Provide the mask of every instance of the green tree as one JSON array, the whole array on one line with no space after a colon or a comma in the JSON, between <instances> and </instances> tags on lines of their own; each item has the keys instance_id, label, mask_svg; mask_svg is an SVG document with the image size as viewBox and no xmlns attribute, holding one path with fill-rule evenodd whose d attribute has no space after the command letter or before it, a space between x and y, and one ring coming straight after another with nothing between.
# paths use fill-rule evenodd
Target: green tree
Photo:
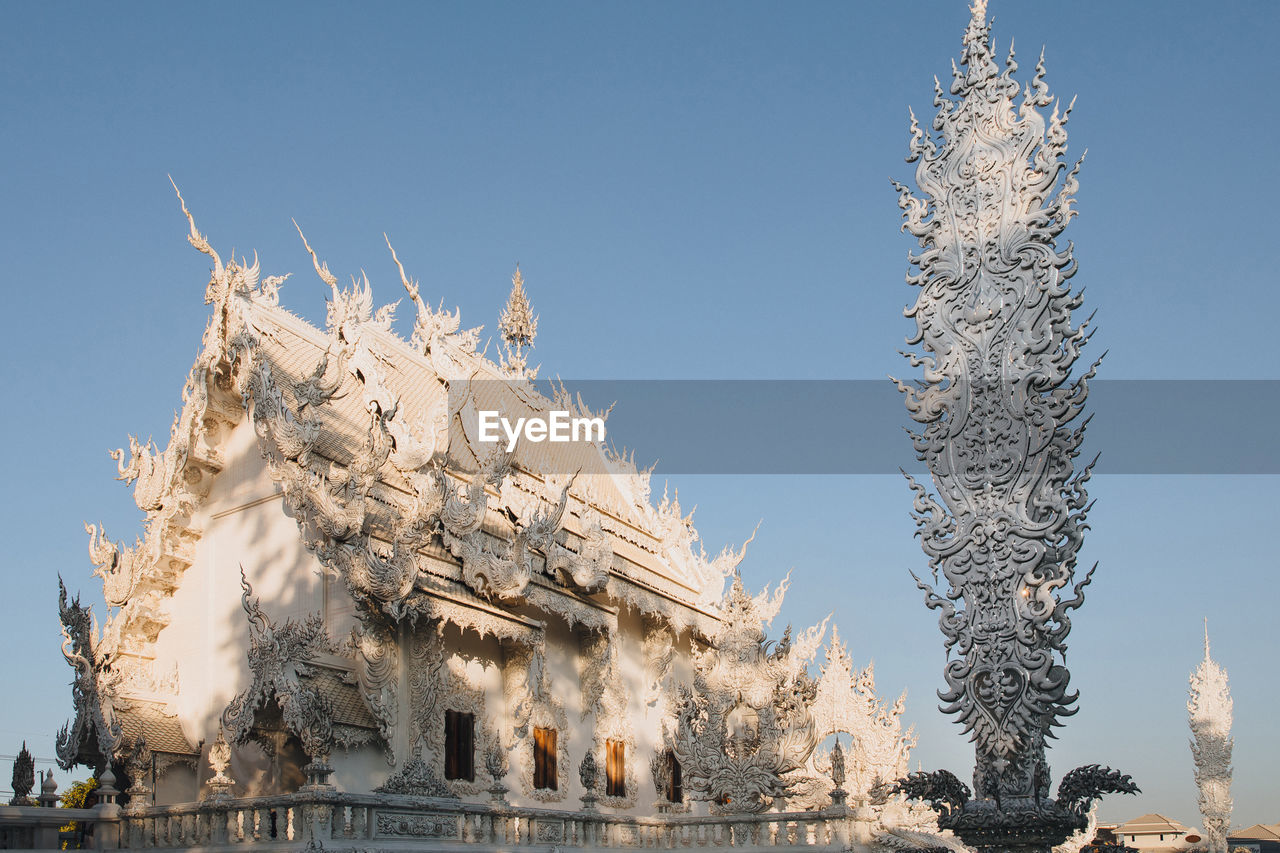
<instances>
[{"instance_id":1,"label":"green tree","mask_svg":"<svg viewBox=\"0 0 1280 853\"><path fill-rule=\"evenodd\" d=\"M98 779L91 777L86 780L72 782L60 798L60 807L77 809L85 808L89 797L98 788ZM78 822L73 820L60 827L60 832L78 832L79 828ZM63 841L63 849L67 848L68 842Z\"/></svg>"}]
</instances>

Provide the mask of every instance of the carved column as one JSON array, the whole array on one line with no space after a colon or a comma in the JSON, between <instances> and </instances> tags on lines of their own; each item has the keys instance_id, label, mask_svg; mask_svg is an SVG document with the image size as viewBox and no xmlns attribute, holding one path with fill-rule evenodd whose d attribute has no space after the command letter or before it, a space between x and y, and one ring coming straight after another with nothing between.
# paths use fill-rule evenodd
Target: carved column
<instances>
[{"instance_id":1,"label":"carved column","mask_svg":"<svg viewBox=\"0 0 1280 853\"><path fill-rule=\"evenodd\" d=\"M976 744L973 795L951 775L914 781L914 792L945 807L938 822L981 851L1045 851L1083 825L1093 783L1133 786L1096 768L1059 788L1059 804L1052 801L1044 738L1075 703L1064 658L1070 610L1080 605L1089 576L1075 582L1076 559L1086 527L1088 467L1073 471L1085 430L1080 418L1095 366L1072 376L1073 364L1088 339L1087 321L1073 326L1072 313L1083 301L1067 284L1076 270L1070 243L1060 249L1056 242L1072 217L1077 170L1065 163L1067 109L1041 114L1052 103L1041 62L1024 92L1013 76L1018 67L1011 52L1002 69L992 55L984 0L975 0L948 98L936 85L934 135L921 129L912 115L910 149L919 195L897 184L907 232L918 238L922 250L909 259L917 270L906 279L921 291L907 314L917 322L908 361L923 370L923 386L897 384L920 431L912 436L918 458L927 463L939 497L912 481L919 534L935 578L940 570L952 589L942 595L917 578L929 608L937 610L949 657L941 699Z\"/></svg>"}]
</instances>

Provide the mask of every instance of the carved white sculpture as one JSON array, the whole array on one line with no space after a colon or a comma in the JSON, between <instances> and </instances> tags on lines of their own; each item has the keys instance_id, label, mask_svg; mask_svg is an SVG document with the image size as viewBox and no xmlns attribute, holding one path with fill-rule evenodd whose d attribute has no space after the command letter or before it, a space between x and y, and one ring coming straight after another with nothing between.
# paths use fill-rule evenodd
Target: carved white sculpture
<instances>
[{"instance_id":1,"label":"carved white sculpture","mask_svg":"<svg viewBox=\"0 0 1280 853\"><path fill-rule=\"evenodd\" d=\"M905 691L890 708L880 701L875 691L874 664L855 671L851 656L834 628L817 683L816 697L811 708L820 742L834 735L848 735L845 759L845 789L853 801L873 798L873 792L907 774L910 751L917 743L913 728L902 731L901 716L905 707ZM816 750L810 762L811 777L819 782L820 794L812 799L815 805L824 804L830 795L830 750Z\"/></svg>"},{"instance_id":2,"label":"carved white sculpture","mask_svg":"<svg viewBox=\"0 0 1280 853\"><path fill-rule=\"evenodd\" d=\"M507 305L501 316L499 327L502 334L504 352L501 356L502 367L507 374L517 379L536 379L538 368L528 368L525 347L532 348L536 336L538 318L533 315L531 306L523 287L523 278L518 266L512 278L512 288Z\"/></svg>"},{"instance_id":3,"label":"carved white sculpture","mask_svg":"<svg viewBox=\"0 0 1280 853\"><path fill-rule=\"evenodd\" d=\"M1231 794L1233 740L1231 733L1233 706L1226 670L1210 657L1210 647L1206 621L1204 643L1204 658L1190 677L1188 715L1192 738L1190 745L1195 765L1195 778L1199 795L1199 806L1203 819L1207 850L1211 853L1225 853L1233 804Z\"/></svg>"},{"instance_id":4,"label":"carved white sculpture","mask_svg":"<svg viewBox=\"0 0 1280 853\"><path fill-rule=\"evenodd\" d=\"M724 620L707 651L694 654L694 689L680 685L677 720L669 745L681 765L686 792L694 798L709 801L717 812L758 813L794 790L795 772L804 767L818 741L810 708L817 690L791 646L789 632L776 647L767 642L763 627L776 613L787 585L783 583L771 598L767 590L754 597L745 592L740 576L736 575L720 609Z\"/></svg>"}]
</instances>

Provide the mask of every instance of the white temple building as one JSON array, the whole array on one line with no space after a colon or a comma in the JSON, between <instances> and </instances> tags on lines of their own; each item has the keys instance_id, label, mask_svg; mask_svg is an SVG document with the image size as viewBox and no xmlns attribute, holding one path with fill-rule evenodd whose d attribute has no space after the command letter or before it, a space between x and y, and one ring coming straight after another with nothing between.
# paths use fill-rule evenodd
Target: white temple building
<instances>
[{"instance_id":1,"label":"white temple building","mask_svg":"<svg viewBox=\"0 0 1280 853\"><path fill-rule=\"evenodd\" d=\"M519 269L500 326L503 350L497 363L477 351L478 329L462 330L459 316L431 308L391 251L417 315L408 341L392 332L393 305L376 310L367 277L344 289L308 244L316 272L330 291L326 328L313 327L278 304L283 276L261 276L258 263L223 261L188 215L191 243L214 262L205 295L213 310L166 447L137 441L112 456L146 519L141 537L128 547L89 523L89 554L109 609L102 626L64 588L60 599L67 658L75 670L75 716L58 738L59 761L114 773L127 813L183 804L305 794L374 796L403 805L441 802L638 816L751 814L861 808L864 824L923 830L933 827L928 810L887 794L888 784L905 774L914 736L900 724L904 697L888 707L877 698L872 668L857 669L834 627L819 663L827 622L770 644L765 632L780 610L788 581L752 596L735 572L746 548L709 557L675 496L651 500L649 476L598 438L558 443L484 441L476 414L596 416L562 387L540 394L527 360L537 329ZM409 821L406 834L464 838L462 825ZM247 831L263 833L258 815Z\"/></svg>"}]
</instances>

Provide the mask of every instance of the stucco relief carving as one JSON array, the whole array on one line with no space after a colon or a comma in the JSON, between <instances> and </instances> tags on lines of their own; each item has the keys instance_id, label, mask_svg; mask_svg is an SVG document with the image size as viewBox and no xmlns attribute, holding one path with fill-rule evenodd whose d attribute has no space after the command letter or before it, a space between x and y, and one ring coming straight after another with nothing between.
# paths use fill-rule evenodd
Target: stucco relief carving
<instances>
[{"instance_id":1,"label":"stucco relief carving","mask_svg":"<svg viewBox=\"0 0 1280 853\"><path fill-rule=\"evenodd\" d=\"M397 837L411 837L456 840L460 840L460 821L458 815L426 813L378 813L375 833L380 836Z\"/></svg>"},{"instance_id":2,"label":"stucco relief carving","mask_svg":"<svg viewBox=\"0 0 1280 853\"><path fill-rule=\"evenodd\" d=\"M657 706L668 692L668 682L675 657L675 636L670 626L662 620L646 616L643 623L642 651L644 663L645 685L644 701L646 705Z\"/></svg>"},{"instance_id":3,"label":"stucco relief carving","mask_svg":"<svg viewBox=\"0 0 1280 853\"><path fill-rule=\"evenodd\" d=\"M585 719L598 708L606 688L612 662L612 644L610 634L604 631L585 631L579 633L579 651L578 662L580 673L581 719Z\"/></svg>"},{"instance_id":4,"label":"stucco relief carving","mask_svg":"<svg viewBox=\"0 0 1280 853\"><path fill-rule=\"evenodd\" d=\"M747 594L737 574L720 607L722 623L708 650L694 652L694 682L692 688L680 685L676 724L669 743L682 767L686 793L693 798L710 801L715 812L758 813L792 792L794 773L802 769L818 742L810 707L816 695L816 685L793 654L788 633L778 645L767 642L763 626L777 611L785 584L772 597L765 592L755 597Z\"/></svg>"},{"instance_id":5,"label":"stucco relief carving","mask_svg":"<svg viewBox=\"0 0 1280 853\"><path fill-rule=\"evenodd\" d=\"M876 695L873 664L856 671L846 646L839 638L838 630L834 628L817 683L817 691L811 710L820 743L833 735L842 735L845 746L845 789L853 801L875 799L873 791L907 775L910 751L917 742L913 730L902 731L901 718L905 705L905 693L891 706L886 706ZM803 795L789 798L789 805L821 809L831 802L831 749L815 749L808 763Z\"/></svg>"},{"instance_id":6,"label":"stucco relief carving","mask_svg":"<svg viewBox=\"0 0 1280 853\"><path fill-rule=\"evenodd\" d=\"M319 655L338 651L317 613L299 622L291 619L278 627L267 618L242 571L241 575L242 605L250 624L250 639L247 657L251 675L250 685L229 703L222 715L222 725L236 745L249 742L259 713L272 706L278 709L287 729L298 737L313 766L325 766L335 741L332 705L316 688L302 685L300 677L309 673L307 665Z\"/></svg>"},{"instance_id":7,"label":"stucco relief carving","mask_svg":"<svg viewBox=\"0 0 1280 853\"><path fill-rule=\"evenodd\" d=\"M624 809L633 807L637 801L638 788L637 765L640 761L627 693L622 681L616 640L611 632L591 632L583 635L581 647L582 672L583 718L594 713L593 738L589 748L598 768L607 768L606 744L611 740L624 744L624 795L608 795L606 773L598 773L594 792L600 805Z\"/></svg>"},{"instance_id":8,"label":"stucco relief carving","mask_svg":"<svg viewBox=\"0 0 1280 853\"><path fill-rule=\"evenodd\" d=\"M567 775L570 770L568 742L570 733L566 711L557 697L546 688L544 652L543 647L511 643L503 643L504 697L513 722L512 739L509 748L515 758L513 768L524 795L541 802L558 802L566 798ZM557 757L558 785L556 789L534 788L534 728L548 728L557 731Z\"/></svg>"},{"instance_id":9,"label":"stucco relief carving","mask_svg":"<svg viewBox=\"0 0 1280 853\"><path fill-rule=\"evenodd\" d=\"M356 665L355 670L360 692L378 724L380 734L384 742L388 764L394 764L396 760L394 733L398 718L399 663L400 651L394 629L376 615L365 612L361 618L361 630L353 630L349 642Z\"/></svg>"},{"instance_id":10,"label":"stucco relief carving","mask_svg":"<svg viewBox=\"0 0 1280 853\"><path fill-rule=\"evenodd\" d=\"M499 736L486 710L484 687L470 672L466 661L448 649L441 635L441 625L417 627L412 633L409 681L414 712L411 738L415 744L414 756L428 761L434 778L441 780L442 786L453 795L475 795L484 789L477 776L476 780L445 779L445 711L472 713L475 725L473 767L478 767L482 758L499 743ZM426 748L430 756L422 756L422 746Z\"/></svg>"}]
</instances>

